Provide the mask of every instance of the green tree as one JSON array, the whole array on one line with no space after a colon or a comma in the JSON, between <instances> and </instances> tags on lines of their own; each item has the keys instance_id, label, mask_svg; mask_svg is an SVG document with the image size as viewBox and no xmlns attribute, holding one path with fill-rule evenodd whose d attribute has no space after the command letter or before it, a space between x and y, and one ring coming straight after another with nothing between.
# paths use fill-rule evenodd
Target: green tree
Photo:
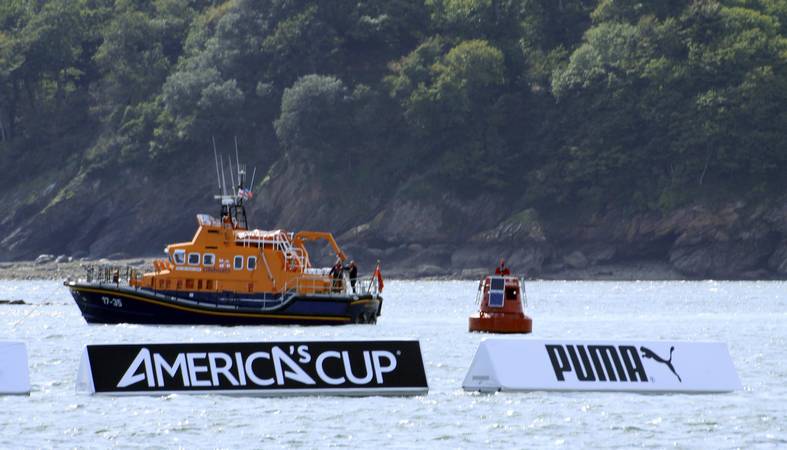
<instances>
[{"instance_id":1,"label":"green tree","mask_svg":"<svg viewBox=\"0 0 787 450\"><path fill-rule=\"evenodd\" d=\"M103 118L117 124L118 115L125 113L127 108L148 100L159 93L162 85L181 53L187 27L193 14L186 0L158 0L150 4L144 5L134 1L120 0L116 2L113 16L103 28L102 35L103 41L93 57L101 73L99 105L108 109L100 112Z\"/></svg>"},{"instance_id":2,"label":"green tree","mask_svg":"<svg viewBox=\"0 0 787 450\"><path fill-rule=\"evenodd\" d=\"M439 157L446 178L456 185L469 180L491 186L497 186L499 180L489 173L498 171L497 164L489 161L504 163L502 159L491 159L505 153L505 144L500 134L501 124L496 110L505 85L505 66L502 52L483 40L464 41L442 54L446 46L441 39L435 38L422 45L395 66L395 73L387 79L391 94L401 102L405 116L413 130L424 142L422 153L418 159L429 161Z\"/></svg>"},{"instance_id":3,"label":"green tree","mask_svg":"<svg viewBox=\"0 0 787 450\"><path fill-rule=\"evenodd\" d=\"M340 162L337 155L343 150L342 145L349 140L351 127L350 114L350 100L349 93L342 81L334 77L311 74L301 78L283 92L281 113L275 124L276 133L285 150L293 155L316 160L321 166L330 165Z\"/></svg>"},{"instance_id":4,"label":"green tree","mask_svg":"<svg viewBox=\"0 0 787 450\"><path fill-rule=\"evenodd\" d=\"M641 207L654 204L673 205L673 193L697 192L698 187L710 186L709 193L722 187L731 189L774 182L785 167L783 152L778 152L777 129L785 127L783 108L784 94L779 89L785 82L784 38L780 33L778 21L761 11L739 7L725 7L716 2L703 1L690 4L678 16L661 19L651 11L642 11L643 16L620 21L620 15L605 15L610 21L599 23L586 33L585 42L573 52L566 67L553 73L552 86L564 112L562 126L580 125L571 132L555 139L566 164L552 170L572 188L567 190L581 196L627 202L636 198ZM639 5L623 2L622 6Z\"/></svg>"}]
</instances>

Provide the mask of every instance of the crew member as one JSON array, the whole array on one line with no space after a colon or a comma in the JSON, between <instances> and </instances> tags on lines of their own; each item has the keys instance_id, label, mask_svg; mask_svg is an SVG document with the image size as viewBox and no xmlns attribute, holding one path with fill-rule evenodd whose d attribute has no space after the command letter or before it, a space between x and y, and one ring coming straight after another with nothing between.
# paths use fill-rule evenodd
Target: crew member
<instances>
[{"instance_id":1,"label":"crew member","mask_svg":"<svg viewBox=\"0 0 787 450\"><path fill-rule=\"evenodd\" d=\"M501 259L500 262L499 266L496 268L495 273L496 275L500 275L505 276L510 275L510 270L506 267L504 259Z\"/></svg>"},{"instance_id":2,"label":"crew member","mask_svg":"<svg viewBox=\"0 0 787 450\"><path fill-rule=\"evenodd\" d=\"M332 267L329 273L332 280L332 288L333 292L339 292L341 284L341 279L343 268L341 261L337 260L336 264Z\"/></svg>"},{"instance_id":3,"label":"crew member","mask_svg":"<svg viewBox=\"0 0 787 450\"><path fill-rule=\"evenodd\" d=\"M358 271L357 266L352 259L349 264L349 265L344 269L348 271L351 285L353 293L357 293L355 288L357 279L357 275Z\"/></svg>"}]
</instances>

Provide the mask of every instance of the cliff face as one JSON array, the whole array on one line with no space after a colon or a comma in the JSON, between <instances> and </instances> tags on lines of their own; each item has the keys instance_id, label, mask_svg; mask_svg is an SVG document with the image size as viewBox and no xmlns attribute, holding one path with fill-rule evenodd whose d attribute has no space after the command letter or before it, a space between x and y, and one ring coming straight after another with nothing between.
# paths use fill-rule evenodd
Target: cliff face
<instances>
[{"instance_id":1,"label":"cliff face","mask_svg":"<svg viewBox=\"0 0 787 450\"><path fill-rule=\"evenodd\" d=\"M538 212L532 209L519 212L480 232L474 232L472 225L463 233L445 235L431 243L403 240L399 250L406 246L408 252L382 252L396 261L401 253L400 269L420 275L462 271L468 274L482 273L494 265L498 258L505 258L510 266L523 273L546 276L570 270L636 263L661 263L688 278L752 279L787 276L787 241L785 204L769 207L748 207L743 201L715 208L692 206L661 214L648 213L628 215L613 211L606 214L577 218L574 222L561 224L539 217ZM422 205L417 213L411 213L426 222L426 229L434 229L439 226L441 214L433 211L436 205ZM479 216L469 211L458 218L459 223L476 223ZM385 228L397 228L398 214L390 214L392 221L381 227L378 236L382 238ZM370 228L368 232L372 237L378 228Z\"/></svg>"},{"instance_id":2,"label":"cliff face","mask_svg":"<svg viewBox=\"0 0 787 450\"><path fill-rule=\"evenodd\" d=\"M416 177L399 187L386 185L384 176L377 185L349 189L346 184L321 181L312 165L281 160L273 166L264 182L257 184L257 197L249 204L250 220L253 227L330 230L349 254L368 269L380 259L388 272L403 276L475 276L488 271L503 257L518 274L554 277L583 270L587 277L607 274L605 266L656 263L686 278L787 278L787 200L755 204L736 199L716 206L693 205L661 213L652 212L628 214L619 209L590 213L556 209L541 211L535 208L516 210L510 199L487 194L465 197L449 191L432 190L425 193L411 187L420 183ZM207 158L178 161L174 169L132 167L120 170L94 169L83 173L74 167L42 174L28 184L7 186L0 197L8 212L0 222L0 260L30 260L43 253L90 258L158 255L165 244L190 240L196 227L195 213L218 213L212 198L214 183ZM315 258L324 264L331 261L326 248L315 248Z\"/></svg>"},{"instance_id":3,"label":"cliff face","mask_svg":"<svg viewBox=\"0 0 787 450\"><path fill-rule=\"evenodd\" d=\"M166 243L190 240L196 226L194 214L201 212L217 212L210 198L212 185L208 166L181 161L178 170L159 172L155 167L97 168L82 171L77 167L69 166L39 174L33 174L30 179L0 191L0 202L6 206L8 212L0 222L0 261L35 259L40 254L65 255L75 257L115 257L160 254ZM23 171L23 167L10 167L11 172Z\"/></svg>"},{"instance_id":4,"label":"cliff face","mask_svg":"<svg viewBox=\"0 0 787 450\"><path fill-rule=\"evenodd\" d=\"M370 186L368 191L331 196L324 196L325 188L311 178L298 177L298 169L292 167L267 180L263 190L267 222L284 227L307 227L327 228L336 233L350 255L369 265L378 259L397 274L408 276L476 275L487 272L502 257L517 271L532 276L554 276L574 270L586 270L592 276L594 268L616 265L654 263L669 269L679 277L740 279L787 278L787 199L757 203L734 200L712 206L695 204L665 212L626 213L619 209L590 213L556 209L543 212L533 208L516 211L511 199L486 194L465 198L451 192L418 193L405 184L389 196L374 196L373 191L385 191L384 185ZM360 202L362 213L352 213Z\"/></svg>"}]
</instances>

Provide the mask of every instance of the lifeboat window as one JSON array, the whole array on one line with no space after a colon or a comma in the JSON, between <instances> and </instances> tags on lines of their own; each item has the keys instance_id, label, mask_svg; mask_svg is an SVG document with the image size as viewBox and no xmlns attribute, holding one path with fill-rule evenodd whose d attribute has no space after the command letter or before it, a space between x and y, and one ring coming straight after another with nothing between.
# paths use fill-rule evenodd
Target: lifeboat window
<instances>
[{"instance_id":1,"label":"lifeboat window","mask_svg":"<svg viewBox=\"0 0 787 450\"><path fill-rule=\"evenodd\" d=\"M506 300L516 300L517 298L518 293L518 289L515 287L509 287L505 289L505 296Z\"/></svg>"},{"instance_id":2,"label":"lifeboat window","mask_svg":"<svg viewBox=\"0 0 787 450\"><path fill-rule=\"evenodd\" d=\"M258 259L254 256L249 256L248 259L247 266L248 270L252 271L256 269L256 259Z\"/></svg>"},{"instance_id":3,"label":"lifeboat window","mask_svg":"<svg viewBox=\"0 0 787 450\"><path fill-rule=\"evenodd\" d=\"M197 290L202 290L203 286L203 281L200 279L201 280L197 280Z\"/></svg>"},{"instance_id":4,"label":"lifeboat window","mask_svg":"<svg viewBox=\"0 0 787 450\"><path fill-rule=\"evenodd\" d=\"M179 249L180 250L175 250L173 254L173 259L175 264L184 264L185 260L185 250Z\"/></svg>"},{"instance_id":5,"label":"lifeboat window","mask_svg":"<svg viewBox=\"0 0 787 450\"><path fill-rule=\"evenodd\" d=\"M188 258L188 264L191 265L199 265L200 263L200 253L189 253Z\"/></svg>"},{"instance_id":6,"label":"lifeboat window","mask_svg":"<svg viewBox=\"0 0 787 450\"><path fill-rule=\"evenodd\" d=\"M185 285L186 283L186 289L188 289L190 290L194 288L194 280L192 279L187 279Z\"/></svg>"},{"instance_id":7,"label":"lifeboat window","mask_svg":"<svg viewBox=\"0 0 787 450\"><path fill-rule=\"evenodd\" d=\"M237 270L242 270L243 268L244 259L243 256L235 256L234 259L234 269Z\"/></svg>"},{"instance_id":8,"label":"lifeboat window","mask_svg":"<svg viewBox=\"0 0 787 450\"><path fill-rule=\"evenodd\" d=\"M206 287L205 285L206 290L212 290L213 288L213 281L211 280L206 280Z\"/></svg>"},{"instance_id":9,"label":"lifeboat window","mask_svg":"<svg viewBox=\"0 0 787 450\"><path fill-rule=\"evenodd\" d=\"M214 266L215 261L215 257L214 254L208 253L207 253L203 255L203 266L211 267Z\"/></svg>"}]
</instances>

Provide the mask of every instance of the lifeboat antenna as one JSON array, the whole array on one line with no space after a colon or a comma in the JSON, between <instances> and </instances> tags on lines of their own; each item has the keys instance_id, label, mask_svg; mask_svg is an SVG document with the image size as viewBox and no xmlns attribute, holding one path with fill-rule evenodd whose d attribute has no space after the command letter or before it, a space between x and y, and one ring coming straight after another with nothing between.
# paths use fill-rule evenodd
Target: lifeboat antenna
<instances>
[{"instance_id":1,"label":"lifeboat antenna","mask_svg":"<svg viewBox=\"0 0 787 450\"><path fill-rule=\"evenodd\" d=\"M223 163L223 155L220 160L221 162L221 186L222 194L220 195L224 196L226 195L225 180L224 168Z\"/></svg>"},{"instance_id":2,"label":"lifeboat antenna","mask_svg":"<svg viewBox=\"0 0 787 450\"><path fill-rule=\"evenodd\" d=\"M249 191L252 192L253 192L254 184L254 180L256 173L256 167L254 167L252 176L251 183L249 186Z\"/></svg>"},{"instance_id":3,"label":"lifeboat antenna","mask_svg":"<svg viewBox=\"0 0 787 450\"><path fill-rule=\"evenodd\" d=\"M215 137L212 137L213 148L214 152L214 157L217 174L217 178L218 188L221 192L222 185L221 187L221 178L219 174L219 165L215 141Z\"/></svg>"},{"instance_id":4,"label":"lifeboat antenna","mask_svg":"<svg viewBox=\"0 0 787 450\"><path fill-rule=\"evenodd\" d=\"M228 161L230 174L231 182L231 188L230 195L234 195L233 194L232 190L235 189L235 182L233 174L233 170L231 160L231 156L228 156Z\"/></svg>"},{"instance_id":5,"label":"lifeboat antenna","mask_svg":"<svg viewBox=\"0 0 787 450\"><path fill-rule=\"evenodd\" d=\"M236 160L236 167L238 171L239 187L243 189L243 180L241 180L241 170L238 153L238 147L237 136L235 136L234 139L235 146Z\"/></svg>"},{"instance_id":6,"label":"lifeboat antenna","mask_svg":"<svg viewBox=\"0 0 787 450\"><path fill-rule=\"evenodd\" d=\"M238 146L237 135L234 139L235 144L236 162L236 166L238 177L238 187L239 191L244 189L245 191L246 171L245 165L241 165L239 159Z\"/></svg>"}]
</instances>

